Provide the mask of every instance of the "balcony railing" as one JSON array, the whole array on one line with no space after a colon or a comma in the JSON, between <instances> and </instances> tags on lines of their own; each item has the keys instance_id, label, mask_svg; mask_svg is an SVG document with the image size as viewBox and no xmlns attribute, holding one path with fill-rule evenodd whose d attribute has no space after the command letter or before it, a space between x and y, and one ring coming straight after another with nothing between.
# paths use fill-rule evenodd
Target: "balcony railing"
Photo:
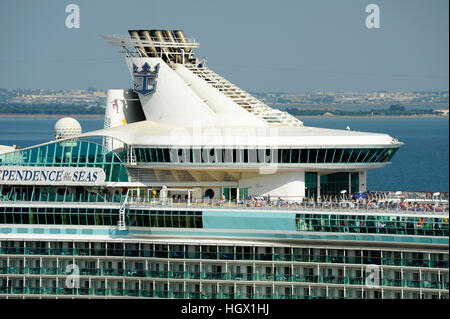
<instances>
[{"instance_id":1,"label":"balcony railing","mask_svg":"<svg viewBox=\"0 0 450 319\"><path fill-rule=\"evenodd\" d=\"M404 266L415 267L438 268L449 268L449 260L412 259L407 257L401 259L384 257L380 258L361 256L357 257L353 256L339 256L307 255L287 254L281 255L277 254L243 253L227 253L227 258L223 259L223 253L209 252L184 252L177 252L177 256L181 259L195 260L200 259L256 261L266 261L320 263L347 264L356 264L360 265L367 264L373 264L391 266ZM108 249L84 248L82 256L109 257L107 256L164 258L164 259L173 258L173 252L153 250L135 250L133 254L128 254L126 249ZM69 256L80 255L80 249L72 248L57 249L51 248L39 248L41 249L4 247L0 249L0 255L25 255L48 256Z\"/></svg>"},{"instance_id":2,"label":"balcony railing","mask_svg":"<svg viewBox=\"0 0 450 319\"><path fill-rule=\"evenodd\" d=\"M211 272L184 272L162 271L152 271L125 269L91 269L90 274L86 274L81 273L81 276L94 276L103 277L107 276L114 277L128 277L151 278L189 279L221 281L258 281L277 282L314 283L358 285L366 285L366 278L347 276L324 276L310 275L310 276L295 274L284 274L280 273L274 274L246 273L248 274L228 272L227 273ZM381 286L418 288L437 289L448 289L449 282L424 280L416 280L384 279L380 282ZM6 268L0 268L0 275L13 274L17 275L26 274L31 274L30 269L36 269L27 267L19 268L10 267ZM39 272L35 272L36 274L47 275L62 275L67 276L71 272L66 272L65 268L41 268ZM112 294L120 292L112 289Z\"/></svg>"},{"instance_id":3,"label":"balcony railing","mask_svg":"<svg viewBox=\"0 0 450 319\"><path fill-rule=\"evenodd\" d=\"M158 298L171 298L194 299L325 299L346 298L342 297L305 295L287 294L280 294L274 293L270 294L254 293L225 293L191 292L173 291L137 289L103 288L60 288L50 287L46 288L26 287L4 287L0 286L0 294L17 295L46 295L50 296L55 295L78 296L82 297L87 296L96 296L103 297L105 296L139 298L137 297ZM402 285L405 287L403 281Z\"/></svg>"}]
</instances>

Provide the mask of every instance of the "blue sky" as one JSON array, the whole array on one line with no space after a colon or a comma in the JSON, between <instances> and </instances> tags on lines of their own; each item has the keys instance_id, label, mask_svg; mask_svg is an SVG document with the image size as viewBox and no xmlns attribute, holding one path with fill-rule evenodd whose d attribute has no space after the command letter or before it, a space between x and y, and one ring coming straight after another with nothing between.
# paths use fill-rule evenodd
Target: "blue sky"
<instances>
[{"instance_id":1,"label":"blue sky","mask_svg":"<svg viewBox=\"0 0 450 319\"><path fill-rule=\"evenodd\" d=\"M117 0L0 0L0 36L2 43L0 53L0 88L41 88L74 89L92 87L102 89L131 87L131 80L123 58L117 47L112 47L99 36L103 34L127 34L127 29L183 29L188 37L195 37L202 45L196 52L199 59L206 55L208 66L247 91L284 92L404 90L448 90L449 50L449 0L340 0L269 1L261 0L195 0L146 0L121 1ZM369 29L364 25L367 14L364 7L375 2L380 8L380 29ZM64 9L72 2L80 7L80 29L68 29L65 25L67 14Z\"/></svg>"}]
</instances>

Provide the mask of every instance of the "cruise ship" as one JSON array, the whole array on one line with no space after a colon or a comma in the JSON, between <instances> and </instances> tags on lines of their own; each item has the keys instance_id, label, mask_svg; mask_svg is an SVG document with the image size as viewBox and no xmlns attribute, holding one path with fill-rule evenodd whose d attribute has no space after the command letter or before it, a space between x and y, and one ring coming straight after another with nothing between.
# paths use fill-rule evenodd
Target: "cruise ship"
<instances>
[{"instance_id":1,"label":"cruise ship","mask_svg":"<svg viewBox=\"0 0 450 319\"><path fill-rule=\"evenodd\" d=\"M186 36L182 30L129 30L127 35L102 36L123 54L131 76L130 89L112 89L107 92L104 129L83 132L80 124L73 118L61 118L54 127L54 139L42 144L24 148L0 146L0 298L167 298L200 299L449 299L449 254L448 193L423 193L367 190L367 171L387 166L403 143L386 134L355 131L348 127L339 130L311 127L287 113L268 106L210 69L205 58L197 58L194 52L200 43Z\"/></svg>"}]
</instances>

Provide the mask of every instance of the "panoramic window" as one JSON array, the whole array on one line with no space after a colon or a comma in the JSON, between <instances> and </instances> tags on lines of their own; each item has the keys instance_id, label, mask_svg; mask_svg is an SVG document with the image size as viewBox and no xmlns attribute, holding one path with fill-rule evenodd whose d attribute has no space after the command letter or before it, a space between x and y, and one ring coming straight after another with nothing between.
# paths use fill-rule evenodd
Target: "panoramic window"
<instances>
[{"instance_id":1,"label":"panoramic window","mask_svg":"<svg viewBox=\"0 0 450 319\"><path fill-rule=\"evenodd\" d=\"M126 169L122 164L122 160L118 154L109 151L101 145L93 142L79 140L75 143L71 142L70 144L65 142L55 143L45 145L17 151L12 153L0 155L0 165L38 166L69 167L95 167L102 168L105 173L105 182L122 181L128 181L128 177ZM164 161L163 151L160 150L162 160ZM145 159L139 152L140 160Z\"/></svg>"},{"instance_id":2,"label":"panoramic window","mask_svg":"<svg viewBox=\"0 0 450 319\"><path fill-rule=\"evenodd\" d=\"M207 148L181 149L172 150L168 148L134 148L136 156L139 162L148 163L180 163L213 164L211 163L226 164L262 163L297 164L317 164L344 163L367 163L386 162L390 160L398 148L351 149L278 149L274 150L270 149L211 149Z\"/></svg>"}]
</instances>

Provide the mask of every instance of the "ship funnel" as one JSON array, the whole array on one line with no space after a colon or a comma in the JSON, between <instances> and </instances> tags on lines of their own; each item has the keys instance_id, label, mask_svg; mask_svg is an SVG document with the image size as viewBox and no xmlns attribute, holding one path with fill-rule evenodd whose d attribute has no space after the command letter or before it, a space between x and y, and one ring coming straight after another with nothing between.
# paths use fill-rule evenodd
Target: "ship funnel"
<instances>
[{"instance_id":1,"label":"ship funnel","mask_svg":"<svg viewBox=\"0 0 450 319\"><path fill-rule=\"evenodd\" d=\"M195 42L195 39L190 39L186 38L182 30L150 30L140 29L138 30L128 30L130 37L112 36L102 36L106 40L113 40L110 44L114 46L120 46L126 49L127 55L154 58L160 58L167 63L172 63L174 62L182 64L186 61L193 63L198 60L194 57L193 49L199 46L199 43ZM134 47L131 51L126 47Z\"/></svg>"},{"instance_id":2,"label":"ship funnel","mask_svg":"<svg viewBox=\"0 0 450 319\"><path fill-rule=\"evenodd\" d=\"M161 30L150 30L150 34L152 38L153 41L161 43L165 41ZM159 45L159 49L161 53L161 57L164 53L168 58L170 53L168 48L163 46Z\"/></svg>"},{"instance_id":3,"label":"ship funnel","mask_svg":"<svg viewBox=\"0 0 450 319\"><path fill-rule=\"evenodd\" d=\"M129 30L129 32L130 36L134 39L139 40L141 39L140 36L137 31L133 30ZM144 47L140 46L138 46L137 49L142 57L148 57L148 56Z\"/></svg>"},{"instance_id":4,"label":"ship funnel","mask_svg":"<svg viewBox=\"0 0 450 319\"><path fill-rule=\"evenodd\" d=\"M150 45L148 46L146 46L145 49L149 57L158 57L158 52L156 48L154 46ZM140 32L139 32L142 38L149 42L153 42L151 37L149 31L145 30L140 30Z\"/></svg>"},{"instance_id":5,"label":"ship funnel","mask_svg":"<svg viewBox=\"0 0 450 319\"><path fill-rule=\"evenodd\" d=\"M178 43L185 44L187 43L184 33L182 30L173 30L173 32L175 36L175 38ZM192 52L191 48L184 48L185 55L185 59L188 60L191 56L191 52Z\"/></svg>"},{"instance_id":6,"label":"ship funnel","mask_svg":"<svg viewBox=\"0 0 450 319\"><path fill-rule=\"evenodd\" d=\"M145 114L144 112L137 93L130 89L127 90L123 89L108 89L105 108L105 117L104 128L118 127L127 125L133 123L146 120ZM123 147L123 143L118 140L105 136L103 139L103 145L108 149L115 150Z\"/></svg>"},{"instance_id":7,"label":"ship funnel","mask_svg":"<svg viewBox=\"0 0 450 319\"><path fill-rule=\"evenodd\" d=\"M171 52L171 56L172 60L177 62L181 62L181 59L180 52L179 48L174 47L170 47L169 46L168 51ZM174 38L171 30L164 30L162 31L166 42L173 43L171 44L175 44L177 43Z\"/></svg>"}]
</instances>

